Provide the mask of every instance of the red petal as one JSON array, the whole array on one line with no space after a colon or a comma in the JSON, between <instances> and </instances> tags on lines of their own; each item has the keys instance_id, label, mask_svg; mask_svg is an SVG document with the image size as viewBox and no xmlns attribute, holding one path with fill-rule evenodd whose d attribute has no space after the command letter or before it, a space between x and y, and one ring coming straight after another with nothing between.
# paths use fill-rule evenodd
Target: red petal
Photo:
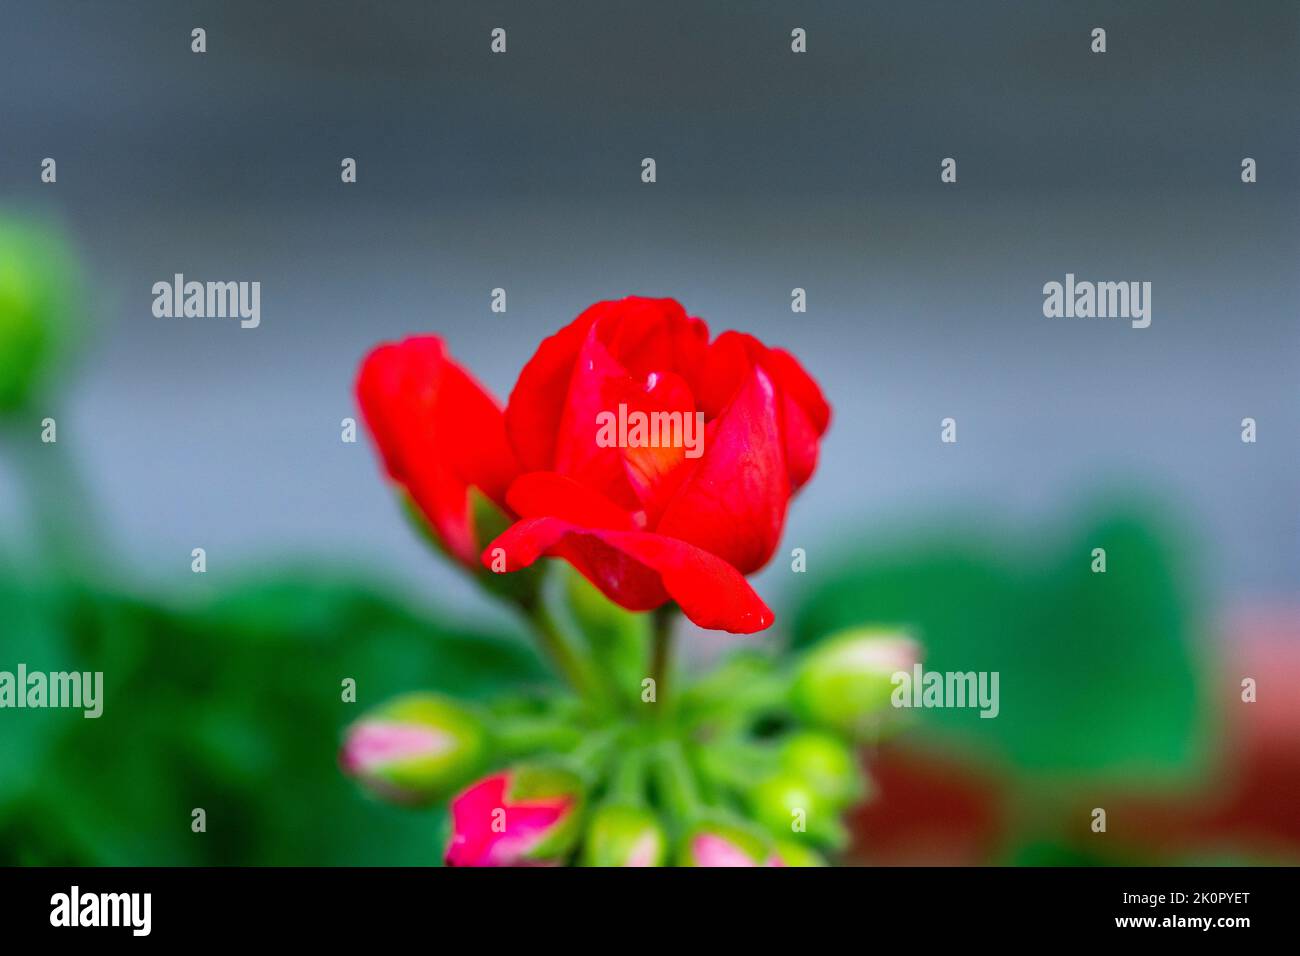
<instances>
[{"instance_id":1,"label":"red petal","mask_svg":"<svg viewBox=\"0 0 1300 956\"><path fill-rule=\"evenodd\" d=\"M530 471L550 470L553 466L557 438L578 353L596 316L597 307L593 305L571 323L541 342L535 354L524 367L509 398L505 414L508 436L523 467Z\"/></svg>"},{"instance_id":2,"label":"red petal","mask_svg":"<svg viewBox=\"0 0 1300 956\"><path fill-rule=\"evenodd\" d=\"M651 373L671 371L693 376L703 359L708 344L708 328L702 319L688 317L680 303L670 298L657 299L638 297L629 297L620 301L600 304L609 307L598 317L598 335L610 352L635 378L642 379Z\"/></svg>"},{"instance_id":3,"label":"red petal","mask_svg":"<svg viewBox=\"0 0 1300 956\"><path fill-rule=\"evenodd\" d=\"M629 418L633 412L645 413L649 423L647 439L656 439L660 444L631 446L620 449L625 476L639 502L643 505L651 523L656 522L690 470L687 455L691 448L702 449L705 438L705 427L702 420L697 420L694 399L689 387L681 376L671 372L651 374L645 386L628 380L622 390L611 389L611 399L627 407ZM669 418L656 418L663 413L668 413Z\"/></svg>"},{"instance_id":4,"label":"red petal","mask_svg":"<svg viewBox=\"0 0 1300 956\"><path fill-rule=\"evenodd\" d=\"M719 417L710 424L704 443L704 454L668 506L655 532L684 540L726 560L744 574L757 570L769 560L780 537L790 491L777 412L777 394L766 373L754 366L747 381Z\"/></svg>"},{"instance_id":5,"label":"red petal","mask_svg":"<svg viewBox=\"0 0 1300 956\"><path fill-rule=\"evenodd\" d=\"M787 469L792 493L806 483L815 470L819 454L818 433L802 408L788 394L783 397L782 408L782 428Z\"/></svg>"},{"instance_id":6,"label":"red petal","mask_svg":"<svg viewBox=\"0 0 1300 956\"><path fill-rule=\"evenodd\" d=\"M792 492L801 487L812 476L818 457L818 441L829 425L830 409L819 387L791 354L781 349L769 348L752 335L729 331L722 334L710 348L704 364L703 382L696 395L700 405L710 417L720 414L746 380L750 368L757 364L767 373L781 396L781 425L787 466Z\"/></svg>"},{"instance_id":7,"label":"red petal","mask_svg":"<svg viewBox=\"0 0 1300 956\"><path fill-rule=\"evenodd\" d=\"M781 348L768 348L762 364L772 376L778 388L794 399L806 415L818 437L825 433L829 425L831 410L819 387L794 356Z\"/></svg>"},{"instance_id":8,"label":"red petal","mask_svg":"<svg viewBox=\"0 0 1300 956\"><path fill-rule=\"evenodd\" d=\"M423 376L435 386L447 356L442 341L434 336L406 339L404 344L386 343L372 350L363 361L356 383L356 392L363 416L372 434L390 477L397 482L405 482L404 449L412 415L404 402L412 369L418 368Z\"/></svg>"},{"instance_id":9,"label":"red petal","mask_svg":"<svg viewBox=\"0 0 1300 956\"><path fill-rule=\"evenodd\" d=\"M522 518L541 517L555 517L581 526L619 530L635 530L638 526L633 516L597 492L564 475L552 472L531 472L516 479L506 497L512 510Z\"/></svg>"},{"instance_id":10,"label":"red petal","mask_svg":"<svg viewBox=\"0 0 1300 956\"><path fill-rule=\"evenodd\" d=\"M633 611L654 609L671 598L679 604L686 616L700 627L749 634L769 627L775 617L736 569L719 558L681 540L645 532L585 528L554 518L538 518L519 521L488 546L481 560L490 568L494 550L503 549L508 571L529 566L542 556L564 557L614 602Z\"/></svg>"},{"instance_id":11,"label":"red petal","mask_svg":"<svg viewBox=\"0 0 1300 956\"><path fill-rule=\"evenodd\" d=\"M600 323L600 341L613 359L637 379L653 371L681 371L692 383L707 351L708 329L703 321L689 317L675 300L630 297L593 304L562 330L544 340L521 372L506 409L507 430L520 461L527 470L549 470L555 468L557 441L579 352L594 324Z\"/></svg>"},{"instance_id":12,"label":"red petal","mask_svg":"<svg viewBox=\"0 0 1300 956\"><path fill-rule=\"evenodd\" d=\"M554 448L554 471L571 476L630 512L643 507L656 517L680 482L681 475L675 473L684 460L685 449L680 443L659 447L625 447L599 443L601 416L641 413L650 416L657 412L676 413L679 430L676 439L683 437L685 427L694 427L694 399L684 378L671 371L651 371L640 377L627 369L603 340L607 327L615 327L619 336L630 335L619 344L640 364L647 361L647 353L659 353L658 361L670 361L671 342L663 322L654 325L637 311L634 322L622 314L601 319L588 330L571 374L568 395Z\"/></svg>"},{"instance_id":13,"label":"red petal","mask_svg":"<svg viewBox=\"0 0 1300 956\"><path fill-rule=\"evenodd\" d=\"M719 415L748 376L754 364L753 352L764 347L756 338L733 331L728 331L721 334L709 347L702 364L702 373L696 387L696 402L710 420Z\"/></svg>"},{"instance_id":14,"label":"red petal","mask_svg":"<svg viewBox=\"0 0 1300 956\"><path fill-rule=\"evenodd\" d=\"M362 414L373 435L390 477L404 486L451 552L472 563L479 549L472 526L469 489L475 487L504 509L507 488L519 470L506 438L503 414L491 395L448 356L441 340L434 336L421 336L379 346L367 356L359 372L356 389Z\"/></svg>"},{"instance_id":15,"label":"red petal","mask_svg":"<svg viewBox=\"0 0 1300 956\"><path fill-rule=\"evenodd\" d=\"M593 326L581 347L571 377L567 400L559 423L555 444L553 470L573 477L629 510L639 503L624 470L622 450L616 447L601 447L597 442L599 415L614 410L635 387L630 375L599 340Z\"/></svg>"}]
</instances>

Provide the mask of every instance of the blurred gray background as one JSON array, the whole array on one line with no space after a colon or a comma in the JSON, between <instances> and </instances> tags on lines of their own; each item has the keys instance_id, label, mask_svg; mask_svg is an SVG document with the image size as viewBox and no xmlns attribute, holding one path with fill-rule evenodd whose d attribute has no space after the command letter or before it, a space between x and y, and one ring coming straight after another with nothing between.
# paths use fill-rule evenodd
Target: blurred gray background
<instances>
[{"instance_id":1,"label":"blurred gray background","mask_svg":"<svg viewBox=\"0 0 1300 956\"><path fill-rule=\"evenodd\" d=\"M1217 596L1294 597L1300 577L1298 268L1300 8L1295 2L937 3L311 2L4 3L0 17L0 210L61 221L85 258L96 327L60 416L60 437L79 458L134 576L184 585L193 546L208 549L209 576L295 555L358 564L453 606L488 613L471 586L429 554L404 524L368 444L338 441L358 362L377 341L432 330L502 399L538 341L594 301L631 293L674 296L717 331L736 327L793 350L821 382L836 411L818 475L793 507L782 549L808 547L810 575L823 556L895 526L972 516L996 534L1036 535L1104 488L1136 489L1180 514ZM1154 321L1145 331L1118 320L1044 319L1041 286L1070 272L1089 280L1151 280ZM151 285L178 272L198 280L260 280L263 323L153 318ZM781 560L757 582L780 616L795 589ZM24 520L0 472L0 516ZM57 186L38 183L42 157L58 159ZM942 417L958 419L958 445L939 443ZM489 53L489 30L508 29L508 54ZM958 159L958 184L940 184L939 161ZM1107 28L1109 53L1088 51L1093 26ZM359 183L339 182L343 156L358 159ZM1242 417L1259 420L1258 444L1240 443ZM808 314L790 313L792 287L808 289ZM1258 184L1240 183L1243 156L1259 161ZM807 29L809 53L790 53L792 27ZM494 286L508 290L508 314L488 310ZM189 52L194 26L208 30L208 53ZM658 160L658 183L639 182L644 156Z\"/></svg>"}]
</instances>

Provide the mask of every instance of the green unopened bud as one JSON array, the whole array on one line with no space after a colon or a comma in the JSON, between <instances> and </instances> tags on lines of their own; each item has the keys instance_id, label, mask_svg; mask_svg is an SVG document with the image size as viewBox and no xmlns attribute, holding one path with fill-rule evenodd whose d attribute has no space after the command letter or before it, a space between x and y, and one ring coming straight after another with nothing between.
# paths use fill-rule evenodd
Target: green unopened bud
<instances>
[{"instance_id":1,"label":"green unopened bud","mask_svg":"<svg viewBox=\"0 0 1300 956\"><path fill-rule=\"evenodd\" d=\"M363 717L348 729L340 754L340 766L373 793L398 803L419 805L443 799L475 776L481 769L487 754L486 736L481 722L469 711L447 698L423 693L398 697Z\"/></svg>"},{"instance_id":2,"label":"green unopened bud","mask_svg":"<svg viewBox=\"0 0 1300 956\"><path fill-rule=\"evenodd\" d=\"M838 818L838 806L819 793L815 785L810 779L789 771L779 771L760 782L750 794L750 804L755 819L774 836L798 842L806 841L821 845L838 846L846 842L846 833Z\"/></svg>"},{"instance_id":3,"label":"green unopened bud","mask_svg":"<svg viewBox=\"0 0 1300 956\"><path fill-rule=\"evenodd\" d=\"M609 803L598 809L589 822L582 853L583 864L587 866L630 867L652 867L664 865L667 851L667 837L657 817L648 809L629 803Z\"/></svg>"},{"instance_id":4,"label":"green unopened bud","mask_svg":"<svg viewBox=\"0 0 1300 956\"><path fill-rule=\"evenodd\" d=\"M696 824L688 831L679 848L679 864L683 866L704 867L755 867L778 866L782 863L774 853L771 841L763 834L746 825L729 821L709 821Z\"/></svg>"},{"instance_id":5,"label":"green unopened bud","mask_svg":"<svg viewBox=\"0 0 1300 956\"><path fill-rule=\"evenodd\" d=\"M829 865L826 859L809 847L791 840L776 840L775 845L775 854L781 865L789 867L824 867Z\"/></svg>"},{"instance_id":6,"label":"green unopened bud","mask_svg":"<svg viewBox=\"0 0 1300 956\"><path fill-rule=\"evenodd\" d=\"M866 791L865 778L853 750L834 734L818 731L798 731L787 736L779 746L778 759L781 768L792 772L808 780L822 797L840 807L848 806L860 799Z\"/></svg>"},{"instance_id":7,"label":"green unopened bud","mask_svg":"<svg viewBox=\"0 0 1300 956\"><path fill-rule=\"evenodd\" d=\"M811 650L799 665L791 692L791 702L796 712L810 723L840 732L855 739L871 739L876 732L882 715L889 707L896 672L909 672L919 657L921 647L913 640L896 632L872 629L855 629L830 637Z\"/></svg>"},{"instance_id":8,"label":"green unopened bud","mask_svg":"<svg viewBox=\"0 0 1300 956\"><path fill-rule=\"evenodd\" d=\"M0 413L15 411L34 399L73 337L73 292L75 269L71 253L55 234L41 228L0 221Z\"/></svg>"}]
</instances>

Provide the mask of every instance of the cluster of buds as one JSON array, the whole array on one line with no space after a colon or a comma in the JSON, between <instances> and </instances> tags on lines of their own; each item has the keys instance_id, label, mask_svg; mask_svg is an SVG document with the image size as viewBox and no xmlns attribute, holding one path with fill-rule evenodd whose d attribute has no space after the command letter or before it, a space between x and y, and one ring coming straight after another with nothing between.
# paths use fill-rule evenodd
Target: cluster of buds
<instances>
[{"instance_id":1,"label":"cluster of buds","mask_svg":"<svg viewBox=\"0 0 1300 956\"><path fill-rule=\"evenodd\" d=\"M884 631L855 631L832 637L790 661L743 653L685 687L671 706L634 696L635 706L610 707L608 695L591 702L560 693L547 698L498 702L479 710L438 695L418 694L398 698L360 719L346 731L340 765L377 798L410 806L448 805L443 861L452 866L819 866L849 842L841 817L870 791L857 747L889 731L896 717L889 705L892 674L910 669L920 651L915 641Z\"/></svg>"}]
</instances>

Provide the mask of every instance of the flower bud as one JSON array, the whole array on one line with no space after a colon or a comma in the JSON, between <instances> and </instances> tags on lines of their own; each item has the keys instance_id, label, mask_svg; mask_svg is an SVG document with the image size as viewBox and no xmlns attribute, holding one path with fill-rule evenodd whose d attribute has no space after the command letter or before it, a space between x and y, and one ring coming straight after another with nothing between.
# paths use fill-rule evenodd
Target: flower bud
<instances>
[{"instance_id":1,"label":"flower bud","mask_svg":"<svg viewBox=\"0 0 1300 956\"><path fill-rule=\"evenodd\" d=\"M778 760L781 768L808 780L819 794L838 807L848 806L860 799L866 790L865 780L853 750L837 736L822 731L798 731L787 736L779 745Z\"/></svg>"},{"instance_id":2,"label":"flower bud","mask_svg":"<svg viewBox=\"0 0 1300 956\"><path fill-rule=\"evenodd\" d=\"M663 828L656 816L648 809L628 803L609 803L596 810L588 826L583 848L582 858L584 866L627 867L652 867L665 865L667 839Z\"/></svg>"},{"instance_id":3,"label":"flower bud","mask_svg":"<svg viewBox=\"0 0 1300 956\"><path fill-rule=\"evenodd\" d=\"M828 638L810 651L798 667L791 693L791 703L798 714L813 724L840 732L858 740L870 738L876 730L883 712L888 708L893 688L893 676L900 671L909 671L919 658L920 648L915 641L899 633L876 629L854 629Z\"/></svg>"},{"instance_id":4,"label":"flower bud","mask_svg":"<svg viewBox=\"0 0 1300 956\"><path fill-rule=\"evenodd\" d=\"M826 845L841 845L846 840L846 834L838 819L838 808L829 800L820 794L809 779L788 771L779 771L763 779L752 791L749 798L754 819L775 837Z\"/></svg>"},{"instance_id":5,"label":"flower bud","mask_svg":"<svg viewBox=\"0 0 1300 956\"><path fill-rule=\"evenodd\" d=\"M579 836L584 800L581 778L567 770L541 765L524 765L485 777L454 798L451 804L452 832L444 861L450 866L508 866L562 864Z\"/></svg>"},{"instance_id":6,"label":"flower bud","mask_svg":"<svg viewBox=\"0 0 1300 956\"><path fill-rule=\"evenodd\" d=\"M370 791L386 799L409 805L427 804L446 797L481 769L487 750L484 728L475 716L451 700L435 695L422 693L402 696L365 715L347 730L339 761L344 772L358 779Z\"/></svg>"},{"instance_id":7,"label":"flower bud","mask_svg":"<svg viewBox=\"0 0 1300 956\"><path fill-rule=\"evenodd\" d=\"M789 867L824 867L829 865L826 859L815 851L802 844L789 840L776 840L775 845L775 855L782 865Z\"/></svg>"},{"instance_id":8,"label":"flower bud","mask_svg":"<svg viewBox=\"0 0 1300 956\"><path fill-rule=\"evenodd\" d=\"M13 411L23 407L35 399L75 334L71 289L75 279L71 253L56 235L39 228L0 221L0 413Z\"/></svg>"},{"instance_id":9,"label":"flower bud","mask_svg":"<svg viewBox=\"0 0 1300 956\"><path fill-rule=\"evenodd\" d=\"M773 851L771 843L764 835L739 824L722 821L700 823L690 829L679 850L679 862L682 866L705 867L760 867L784 865Z\"/></svg>"}]
</instances>

